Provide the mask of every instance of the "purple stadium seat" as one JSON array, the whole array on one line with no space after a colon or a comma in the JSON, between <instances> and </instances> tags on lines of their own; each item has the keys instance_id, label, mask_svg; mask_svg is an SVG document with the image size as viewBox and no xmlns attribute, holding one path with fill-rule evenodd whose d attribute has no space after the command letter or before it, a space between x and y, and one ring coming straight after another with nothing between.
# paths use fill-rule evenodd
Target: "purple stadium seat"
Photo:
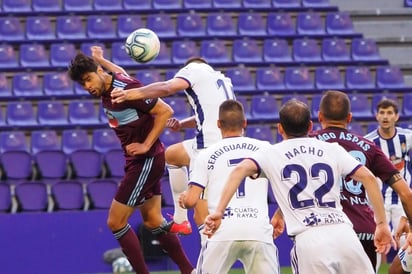
<instances>
[{"instance_id":1,"label":"purple stadium seat","mask_svg":"<svg viewBox=\"0 0 412 274\"><path fill-rule=\"evenodd\" d=\"M37 126L38 124L36 117L37 118L34 107L33 108L32 102L28 101L20 101L18 102L9 102L6 107L6 118L7 124L14 126Z\"/></svg>"},{"instance_id":2,"label":"purple stadium seat","mask_svg":"<svg viewBox=\"0 0 412 274\"><path fill-rule=\"evenodd\" d=\"M87 125L92 126L101 124L98 111L93 100L75 100L69 102L68 109L68 115L69 123L73 125Z\"/></svg>"},{"instance_id":3,"label":"purple stadium seat","mask_svg":"<svg viewBox=\"0 0 412 274\"><path fill-rule=\"evenodd\" d=\"M182 9L182 1L180 0L152 0L152 4L154 9L156 10L160 10L177 9Z\"/></svg>"},{"instance_id":4,"label":"purple stadium seat","mask_svg":"<svg viewBox=\"0 0 412 274\"><path fill-rule=\"evenodd\" d=\"M278 39L274 38L276 39L265 39L263 43L263 58L266 63L276 63L274 64L283 63L291 63L292 61L292 57L287 40L285 39Z\"/></svg>"},{"instance_id":5,"label":"purple stadium seat","mask_svg":"<svg viewBox=\"0 0 412 274\"><path fill-rule=\"evenodd\" d=\"M285 69L285 76L284 74L285 84L286 88L293 91L306 90L312 90L314 87L314 81L310 72L308 68L304 67L289 67Z\"/></svg>"},{"instance_id":6,"label":"purple stadium seat","mask_svg":"<svg viewBox=\"0 0 412 274\"><path fill-rule=\"evenodd\" d=\"M262 49L259 45L258 41L257 40L247 39L237 39L233 41L233 61L240 63L258 63L262 62Z\"/></svg>"},{"instance_id":7,"label":"purple stadium seat","mask_svg":"<svg viewBox=\"0 0 412 274\"><path fill-rule=\"evenodd\" d=\"M405 0L404 2L404 6L407 7L412 7L412 0Z\"/></svg>"},{"instance_id":8,"label":"purple stadium seat","mask_svg":"<svg viewBox=\"0 0 412 274\"><path fill-rule=\"evenodd\" d=\"M109 179L97 179L87 184L87 193L91 203L90 209L109 209L116 193L118 188L118 185L116 181Z\"/></svg>"},{"instance_id":9,"label":"purple stadium seat","mask_svg":"<svg viewBox=\"0 0 412 274\"><path fill-rule=\"evenodd\" d=\"M46 40L52 40L56 39L56 37L55 28L51 21L51 18L48 16L31 16L26 18L26 37L30 40L37 40L41 41Z\"/></svg>"},{"instance_id":10,"label":"purple stadium seat","mask_svg":"<svg viewBox=\"0 0 412 274\"><path fill-rule=\"evenodd\" d=\"M61 2L60 0L32 0L32 7L33 11L38 12L58 12L62 11L62 7Z\"/></svg>"},{"instance_id":11,"label":"purple stadium seat","mask_svg":"<svg viewBox=\"0 0 412 274\"><path fill-rule=\"evenodd\" d=\"M295 62L318 62L322 61L321 54L321 50L317 40L313 39L294 39L292 49L293 58Z\"/></svg>"},{"instance_id":12,"label":"purple stadium seat","mask_svg":"<svg viewBox=\"0 0 412 274\"><path fill-rule=\"evenodd\" d=\"M8 98L6 97L12 98L12 92L11 83L9 83L8 78L6 75L6 73L0 73L0 98ZM1 59L0 61L1 63Z\"/></svg>"},{"instance_id":13,"label":"purple stadium seat","mask_svg":"<svg viewBox=\"0 0 412 274\"><path fill-rule=\"evenodd\" d=\"M243 105L243 109L244 109L245 116L247 120L252 119L251 111L251 107L249 102L248 101L248 96L237 96L236 99L239 102Z\"/></svg>"},{"instance_id":14,"label":"purple stadium seat","mask_svg":"<svg viewBox=\"0 0 412 274\"><path fill-rule=\"evenodd\" d=\"M151 0L123 0L123 4L124 10L135 11L135 10L139 11L146 10L150 10L152 9Z\"/></svg>"},{"instance_id":15,"label":"purple stadium seat","mask_svg":"<svg viewBox=\"0 0 412 274\"><path fill-rule=\"evenodd\" d=\"M32 11L31 2L33 1L29 0L3 0L2 7L3 12L8 13L13 13L30 12Z\"/></svg>"},{"instance_id":16,"label":"purple stadium seat","mask_svg":"<svg viewBox=\"0 0 412 274\"><path fill-rule=\"evenodd\" d=\"M322 57L324 61L339 62L350 62L352 61L350 53L349 48L347 45L345 40L340 38L325 38L322 42Z\"/></svg>"},{"instance_id":17,"label":"purple stadium seat","mask_svg":"<svg viewBox=\"0 0 412 274\"><path fill-rule=\"evenodd\" d=\"M206 34L206 28L205 23L200 14L196 13L184 13L182 14L178 14L177 17L177 34L182 37L204 37Z\"/></svg>"},{"instance_id":18,"label":"purple stadium seat","mask_svg":"<svg viewBox=\"0 0 412 274\"><path fill-rule=\"evenodd\" d=\"M121 14L117 16L117 36L120 38L126 38L135 30L139 28L141 28L145 26L141 17L141 16L133 14Z\"/></svg>"},{"instance_id":19,"label":"purple stadium seat","mask_svg":"<svg viewBox=\"0 0 412 274\"><path fill-rule=\"evenodd\" d=\"M324 35L326 34L325 29L325 24L319 12L301 12L299 13L298 13L296 21L297 33L301 35L307 35L311 36Z\"/></svg>"},{"instance_id":20,"label":"purple stadium seat","mask_svg":"<svg viewBox=\"0 0 412 274\"><path fill-rule=\"evenodd\" d=\"M390 99L394 101L398 104L399 110L400 112L402 107L398 98L395 94L382 93L372 94L372 111L375 116L377 112L377 106L379 102L383 99Z\"/></svg>"},{"instance_id":21,"label":"purple stadium seat","mask_svg":"<svg viewBox=\"0 0 412 274\"><path fill-rule=\"evenodd\" d=\"M377 45L375 40L367 38L355 38L353 39L352 40L351 49L352 59L358 61L371 61L380 60L382 59L380 55L378 46Z\"/></svg>"},{"instance_id":22,"label":"purple stadium seat","mask_svg":"<svg viewBox=\"0 0 412 274\"><path fill-rule=\"evenodd\" d=\"M274 135L269 125L251 125L246 128L245 136L249 137L267 141L273 144L275 142Z\"/></svg>"},{"instance_id":23,"label":"purple stadium seat","mask_svg":"<svg viewBox=\"0 0 412 274\"><path fill-rule=\"evenodd\" d=\"M274 35L278 37L284 37L284 36L288 37L292 36L292 37L296 35L296 29L295 22L292 18L290 13L284 12L278 12L274 13L269 13L267 17L267 30L269 35Z\"/></svg>"},{"instance_id":24,"label":"purple stadium seat","mask_svg":"<svg viewBox=\"0 0 412 274\"><path fill-rule=\"evenodd\" d=\"M19 67L18 56L18 54L12 45L3 43L5 44L0 44L0 68L15 68Z\"/></svg>"},{"instance_id":25,"label":"purple stadium seat","mask_svg":"<svg viewBox=\"0 0 412 274\"><path fill-rule=\"evenodd\" d=\"M189 106L185 97L166 97L162 99L166 102L166 103L170 105L174 111L174 117L180 120L188 117L191 116L191 111L189 108Z\"/></svg>"},{"instance_id":26,"label":"purple stadium seat","mask_svg":"<svg viewBox=\"0 0 412 274\"><path fill-rule=\"evenodd\" d=\"M402 115L407 118L411 118L412 116L412 94L408 93L407 93L403 95L403 102L401 110L402 111L401 114Z\"/></svg>"},{"instance_id":27,"label":"purple stadium seat","mask_svg":"<svg viewBox=\"0 0 412 274\"><path fill-rule=\"evenodd\" d=\"M159 70L151 69L139 70L136 73L136 77L139 81L145 85L147 85L156 82L162 81L164 80Z\"/></svg>"},{"instance_id":28,"label":"purple stadium seat","mask_svg":"<svg viewBox=\"0 0 412 274\"><path fill-rule=\"evenodd\" d=\"M99 178L103 175L103 165L104 159L102 154L93 149L82 149L74 151L70 154L70 161L73 168L74 175L76 179L83 180L89 180L95 178Z\"/></svg>"},{"instance_id":29,"label":"purple stadium seat","mask_svg":"<svg viewBox=\"0 0 412 274\"><path fill-rule=\"evenodd\" d=\"M111 60L112 62L120 66L134 66L138 63L132 59L127 53L123 42L113 42L112 44L111 55L112 53Z\"/></svg>"},{"instance_id":30,"label":"purple stadium seat","mask_svg":"<svg viewBox=\"0 0 412 274\"><path fill-rule=\"evenodd\" d=\"M84 209L85 201L82 183L78 181L72 180L65 180L63 181L59 181L55 183L51 186L51 194L54 199L55 203L55 211L66 210L80 210Z\"/></svg>"},{"instance_id":31,"label":"purple stadium seat","mask_svg":"<svg viewBox=\"0 0 412 274\"><path fill-rule=\"evenodd\" d=\"M111 178L120 178L124 176L125 172L124 173L125 157L124 152L121 148L116 150L111 150L105 153L104 156L104 162L106 163L108 170L108 176Z\"/></svg>"},{"instance_id":32,"label":"purple stadium seat","mask_svg":"<svg viewBox=\"0 0 412 274\"><path fill-rule=\"evenodd\" d=\"M277 67L266 67L268 68L262 67L264 68L257 68L256 71L256 85L258 90L261 91L271 92L275 91L277 92L284 91L285 89L283 74L279 68Z\"/></svg>"},{"instance_id":33,"label":"purple stadium seat","mask_svg":"<svg viewBox=\"0 0 412 274\"><path fill-rule=\"evenodd\" d=\"M173 41L172 43L172 47L171 51L172 61L174 64L178 64L180 65L185 63L189 58L199 56L199 49L197 46L195 41L191 40L184 40L180 41Z\"/></svg>"},{"instance_id":34,"label":"purple stadium seat","mask_svg":"<svg viewBox=\"0 0 412 274\"><path fill-rule=\"evenodd\" d=\"M151 14L147 15L147 18L146 27L152 30L158 35L160 39L165 38L175 37L177 36L176 29L176 24L172 19L171 15L169 14L159 13L161 14Z\"/></svg>"},{"instance_id":35,"label":"purple stadium seat","mask_svg":"<svg viewBox=\"0 0 412 274\"><path fill-rule=\"evenodd\" d=\"M93 2L93 6L94 10L99 11L112 11L110 12L117 11L122 11L123 9L123 7L122 0L94 0Z\"/></svg>"},{"instance_id":36,"label":"purple stadium seat","mask_svg":"<svg viewBox=\"0 0 412 274\"><path fill-rule=\"evenodd\" d=\"M349 94L349 98L351 103L351 111L354 119L366 119L374 119L374 116L372 112L372 108L371 103L368 98L367 95L363 94Z\"/></svg>"},{"instance_id":37,"label":"purple stadium seat","mask_svg":"<svg viewBox=\"0 0 412 274\"><path fill-rule=\"evenodd\" d=\"M329 0L302 0L302 5L303 7L314 8L318 8L329 7L330 5L330 4Z\"/></svg>"},{"instance_id":38,"label":"purple stadium seat","mask_svg":"<svg viewBox=\"0 0 412 274\"><path fill-rule=\"evenodd\" d=\"M155 59L151 61L151 64L156 65L165 65L163 64L170 65L171 63L171 55L170 53L171 49L167 46L166 42L162 42L161 40L160 45L160 50L158 55Z\"/></svg>"},{"instance_id":39,"label":"purple stadium seat","mask_svg":"<svg viewBox=\"0 0 412 274\"><path fill-rule=\"evenodd\" d=\"M251 103L251 107L252 121L260 122L265 121L271 122L275 121L279 119L279 109L278 104L275 97L271 95L253 95Z\"/></svg>"},{"instance_id":40,"label":"purple stadium seat","mask_svg":"<svg viewBox=\"0 0 412 274\"><path fill-rule=\"evenodd\" d=\"M171 145L182 142L183 140L183 134L179 131L172 131L171 129L167 128L166 128L159 137L162 142L166 148Z\"/></svg>"},{"instance_id":41,"label":"purple stadium seat","mask_svg":"<svg viewBox=\"0 0 412 274\"><path fill-rule=\"evenodd\" d=\"M406 85L404 80L404 76L399 66L391 65L387 66L378 66L376 69L376 84L378 88L389 89L402 88L406 88Z\"/></svg>"},{"instance_id":42,"label":"purple stadium seat","mask_svg":"<svg viewBox=\"0 0 412 274\"><path fill-rule=\"evenodd\" d=\"M234 91L237 93L254 92L256 88L255 84L255 80L251 72L248 68L244 67L236 67L234 68L230 68L226 70L226 76L230 78L232 81Z\"/></svg>"},{"instance_id":43,"label":"purple stadium seat","mask_svg":"<svg viewBox=\"0 0 412 274\"><path fill-rule=\"evenodd\" d=\"M354 89L352 90L361 89L359 90L366 89L374 89L375 87L375 81L371 72L369 68L365 66L352 66L350 67L346 67L346 73L345 77L346 87L349 89Z\"/></svg>"},{"instance_id":44,"label":"purple stadium seat","mask_svg":"<svg viewBox=\"0 0 412 274\"><path fill-rule=\"evenodd\" d=\"M366 134L367 133L360 122L352 121L352 122L348 124L348 131L351 132L358 134L362 136Z\"/></svg>"},{"instance_id":45,"label":"purple stadium seat","mask_svg":"<svg viewBox=\"0 0 412 274\"><path fill-rule=\"evenodd\" d=\"M15 184L21 183L22 181L27 180L33 179L34 174L33 171L33 166L32 155L27 151L17 150L13 151L13 150L3 152L0 156L0 162L2 166L3 170L5 174L5 179L8 183Z\"/></svg>"},{"instance_id":46,"label":"purple stadium seat","mask_svg":"<svg viewBox=\"0 0 412 274\"><path fill-rule=\"evenodd\" d=\"M0 132L0 154L4 153L8 151L22 151L29 152L29 147L28 142L27 142L25 133L22 131L4 131Z\"/></svg>"},{"instance_id":47,"label":"purple stadium seat","mask_svg":"<svg viewBox=\"0 0 412 274\"><path fill-rule=\"evenodd\" d=\"M317 89L326 90L328 89L341 90L345 88L345 86L342 75L338 67L333 66L329 66L327 67L317 67L315 70L315 86Z\"/></svg>"},{"instance_id":48,"label":"purple stadium seat","mask_svg":"<svg viewBox=\"0 0 412 274\"><path fill-rule=\"evenodd\" d=\"M245 13L240 13L238 19L238 31L240 35L245 36L260 36L267 35L266 26L266 22L262 15L258 13L252 12L247 12Z\"/></svg>"},{"instance_id":49,"label":"purple stadium seat","mask_svg":"<svg viewBox=\"0 0 412 274\"><path fill-rule=\"evenodd\" d=\"M4 42L13 41L24 41L25 39L25 33L23 24L18 17L5 17L5 16L0 18L0 41L6 41Z\"/></svg>"},{"instance_id":50,"label":"purple stadium seat","mask_svg":"<svg viewBox=\"0 0 412 274\"><path fill-rule=\"evenodd\" d=\"M21 44L19 48L20 56L20 65L23 67L29 68L46 67L50 67L50 64L48 52L47 52L44 44Z\"/></svg>"},{"instance_id":51,"label":"purple stadium seat","mask_svg":"<svg viewBox=\"0 0 412 274\"><path fill-rule=\"evenodd\" d=\"M12 83L13 94L18 97L20 96L24 97L37 96L43 96L43 83L40 77L35 73L28 72L26 73L18 73L13 76Z\"/></svg>"},{"instance_id":52,"label":"purple stadium seat","mask_svg":"<svg viewBox=\"0 0 412 274\"><path fill-rule=\"evenodd\" d=\"M56 180L65 179L69 176L69 160L67 155L61 150L41 150L33 156L39 172L39 176L41 177L42 181L49 183L55 183Z\"/></svg>"},{"instance_id":53,"label":"purple stadium seat","mask_svg":"<svg viewBox=\"0 0 412 274\"><path fill-rule=\"evenodd\" d=\"M85 129L76 129L72 130L64 130L62 133L62 149L65 154L69 155L75 151L85 149L90 149L92 148L91 143L91 141L87 132Z\"/></svg>"},{"instance_id":54,"label":"purple stadium seat","mask_svg":"<svg viewBox=\"0 0 412 274\"><path fill-rule=\"evenodd\" d=\"M235 23L233 18L230 14L221 12L217 13L211 13L207 15L207 20L206 24L207 34L211 36L217 36L222 37L235 36L237 35L237 31Z\"/></svg>"},{"instance_id":55,"label":"purple stadium seat","mask_svg":"<svg viewBox=\"0 0 412 274\"><path fill-rule=\"evenodd\" d=\"M338 12L331 12L327 13L325 21L326 31L329 34L334 35L338 35L354 34L355 32L353 23L349 13L340 11Z\"/></svg>"},{"instance_id":56,"label":"purple stadium seat","mask_svg":"<svg viewBox=\"0 0 412 274\"><path fill-rule=\"evenodd\" d=\"M271 0L243 0L243 7L246 8L254 9L257 8L261 8L266 9L271 8Z\"/></svg>"},{"instance_id":57,"label":"purple stadium seat","mask_svg":"<svg viewBox=\"0 0 412 274\"><path fill-rule=\"evenodd\" d=\"M113 21L111 16L109 15L89 15L87 18L86 31L87 35L89 38L98 39L106 39L104 38L112 39L117 38L115 23Z\"/></svg>"},{"instance_id":58,"label":"purple stadium seat","mask_svg":"<svg viewBox=\"0 0 412 274\"><path fill-rule=\"evenodd\" d=\"M320 102L323 95L321 94L315 94L310 98L312 98L311 105L310 103L311 111L311 116L312 120L318 121L318 114L320 106Z\"/></svg>"},{"instance_id":59,"label":"purple stadium seat","mask_svg":"<svg viewBox=\"0 0 412 274\"><path fill-rule=\"evenodd\" d=\"M242 0L212 0L214 9L215 8L241 8L242 6Z\"/></svg>"},{"instance_id":60,"label":"purple stadium seat","mask_svg":"<svg viewBox=\"0 0 412 274\"><path fill-rule=\"evenodd\" d=\"M300 8L301 6L300 0L272 0L272 3L273 7L278 8Z\"/></svg>"},{"instance_id":61,"label":"purple stadium seat","mask_svg":"<svg viewBox=\"0 0 412 274\"><path fill-rule=\"evenodd\" d=\"M47 187L44 183L40 182L25 182L15 186L15 192L16 198L18 202L18 210L23 212L30 211L34 212L41 211L46 211L48 208L48 200Z\"/></svg>"},{"instance_id":62,"label":"purple stadium seat","mask_svg":"<svg viewBox=\"0 0 412 274\"><path fill-rule=\"evenodd\" d=\"M68 125L67 111L63 101L59 100L54 101L39 101L37 107L37 115L38 121L40 125L49 126L63 126Z\"/></svg>"},{"instance_id":63,"label":"purple stadium seat","mask_svg":"<svg viewBox=\"0 0 412 274\"><path fill-rule=\"evenodd\" d=\"M0 186L0 213L7 213L11 212L13 203L12 202L12 196L10 186L9 184L1 183Z\"/></svg>"},{"instance_id":64,"label":"purple stadium seat","mask_svg":"<svg viewBox=\"0 0 412 274\"><path fill-rule=\"evenodd\" d=\"M183 4L184 8L189 9L199 9L199 10L203 9L207 9L212 8L212 0L183 0Z\"/></svg>"},{"instance_id":65,"label":"purple stadium seat","mask_svg":"<svg viewBox=\"0 0 412 274\"><path fill-rule=\"evenodd\" d=\"M48 151L53 150L61 150L61 142L57 133L55 130L33 130L35 131L31 131L31 152L33 156L39 152L46 150Z\"/></svg>"},{"instance_id":66,"label":"purple stadium seat","mask_svg":"<svg viewBox=\"0 0 412 274\"><path fill-rule=\"evenodd\" d=\"M69 65L71 60L74 58L77 53L77 50L74 43L52 43L50 46L50 58L51 66L56 67L65 67L65 68Z\"/></svg>"},{"instance_id":67,"label":"purple stadium seat","mask_svg":"<svg viewBox=\"0 0 412 274\"><path fill-rule=\"evenodd\" d=\"M110 150L117 149L121 149L121 146L120 142L113 129L95 129L94 131L93 129L92 144L92 148L100 153L105 153L109 151Z\"/></svg>"},{"instance_id":68,"label":"purple stadium seat","mask_svg":"<svg viewBox=\"0 0 412 274\"><path fill-rule=\"evenodd\" d=\"M221 64L230 63L231 61L231 56L229 55L229 51L224 41L220 40L202 40L200 43L200 56L204 58L211 64Z\"/></svg>"},{"instance_id":69,"label":"purple stadium seat","mask_svg":"<svg viewBox=\"0 0 412 274\"><path fill-rule=\"evenodd\" d=\"M73 15L69 15L65 16L58 16L56 20L56 30L57 38L64 39L85 39L86 37L86 26L83 24L81 16ZM82 0L81 3L86 3L86 2ZM80 10L84 11L87 9L82 9Z\"/></svg>"},{"instance_id":70,"label":"purple stadium seat","mask_svg":"<svg viewBox=\"0 0 412 274\"><path fill-rule=\"evenodd\" d=\"M91 11L93 10L92 1L90 0L63 0L63 8L65 11L76 12L81 11L86 12Z\"/></svg>"},{"instance_id":71,"label":"purple stadium seat","mask_svg":"<svg viewBox=\"0 0 412 274\"><path fill-rule=\"evenodd\" d=\"M80 50L85 54L90 56L91 54L91 47L93 46L97 46L101 47L104 51L105 52L107 52L105 44L100 42L84 42L80 44ZM123 42L122 44L124 44Z\"/></svg>"},{"instance_id":72,"label":"purple stadium seat","mask_svg":"<svg viewBox=\"0 0 412 274\"><path fill-rule=\"evenodd\" d=\"M44 94L48 96L56 96L73 95L74 93L74 89L73 82L69 77L69 75L65 72L48 72L43 75Z\"/></svg>"}]
</instances>

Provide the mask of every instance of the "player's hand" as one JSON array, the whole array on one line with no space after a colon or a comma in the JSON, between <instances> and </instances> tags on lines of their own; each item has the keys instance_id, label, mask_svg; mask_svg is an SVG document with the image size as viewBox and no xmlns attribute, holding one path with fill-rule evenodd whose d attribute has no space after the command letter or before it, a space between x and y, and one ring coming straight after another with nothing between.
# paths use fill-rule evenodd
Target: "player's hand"
<instances>
[{"instance_id":1,"label":"player's hand","mask_svg":"<svg viewBox=\"0 0 412 274\"><path fill-rule=\"evenodd\" d=\"M99 46L91 46L91 54L93 58L95 61L100 62L100 60L104 59L104 53L103 49Z\"/></svg>"},{"instance_id":2,"label":"player's hand","mask_svg":"<svg viewBox=\"0 0 412 274\"><path fill-rule=\"evenodd\" d=\"M279 215L278 211L276 211L271 220L271 223L273 227L273 238L275 239L281 235L284 231L285 229L285 225L283 217L281 213Z\"/></svg>"},{"instance_id":3,"label":"player's hand","mask_svg":"<svg viewBox=\"0 0 412 274\"><path fill-rule=\"evenodd\" d=\"M132 143L126 146L126 151L128 155L135 156L143 154L145 154L150 148L145 145L141 143Z\"/></svg>"},{"instance_id":4,"label":"player's hand","mask_svg":"<svg viewBox=\"0 0 412 274\"><path fill-rule=\"evenodd\" d=\"M219 227L221 223L222 216L223 215L218 213L214 213L209 215L205 218L205 225L203 233L205 235L209 237L207 238L211 238L216 231Z\"/></svg>"},{"instance_id":5,"label":"player's hand","mask_svg":"<svg viewBox=\"0 0 412 274\"><path fill-rule=\"evenodd\" d=\"M398 247L399 245L400 247L400 240L401 236L404 236L408 234L409 232L409 223L407 219L403 217L401 217L399 221L399 224L397 229L395 232L395 239Z\"/></svg>"},{"instance_id":6,"label":"player's hand","mask_svg":"<svg viewBox=\"0 0 412 274\"><path fill-rule=\"evenodd\" d=\"M183 191L179 196L178 200L179 204L179 206L185 209L186 209L185 202L187 196L187 192L185 191Z\"/></svg>"},{"instance_id":7,"label":"player's hand","mask_svg":"<svg viewBox=\"0 0 412 274\"><path fill-rule=\"evenodd\" d=\"M375 231L374 242L376 248L376 252L382 254L387 254L392 246L396 248L396 243L391 234L391 232L387 223L377 224Z\"/></svg>"},{"instance_id":8,"label":"player's hand","mask_svg":"<svg viewBox=\"0 0 412 274\"><path fill-rule=\"evenodd\" d=\"M112 103L121 103L125 101L127 101L128 96L128 91L120 88L114 88L111 93Z\"/></svg>"},{"instance_id":9,"label":"player's hand","mask_svg":"<svg viewBox=\"0 0 412 274\"><path fill-rule=\"evenodd\" d=\"M181 129L181 125L179 120L173 117L169 119L168 118L166 125L166 127L170 128L173 131L180 131Z\"/></svg>"}]
</instances>

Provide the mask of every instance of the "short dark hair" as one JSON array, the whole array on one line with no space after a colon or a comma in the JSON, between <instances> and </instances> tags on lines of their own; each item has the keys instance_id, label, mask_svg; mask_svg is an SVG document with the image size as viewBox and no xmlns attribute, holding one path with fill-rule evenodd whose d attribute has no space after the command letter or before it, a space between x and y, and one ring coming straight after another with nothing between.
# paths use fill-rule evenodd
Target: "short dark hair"
<instances>
[{"instance_id":1,"label":"short dark hair","mask_svg":"<svg viewBox=\"0 0 412 274\"><path fill-rule=\"evenodd\" d=\"M219 120L222 128L224 129L231 130L235 130L240 129L244 127L245 119L243 104L238 101L229 99L223 102L219 107Z\"/></svg>"},{"instance_id":2,"label":"short dark hair","mask_svg":"<svg viewBox=\"0 0 412 274\"><path fill-rule=\"evenodd\" d=\"M279 114L280 119L280 123L287 136L294 137L302 137L307 135L310 127L311 115L309 107L303 102L296 99L289 99L281 108Z\"/></svg>"},{"instance_id":3,"label":"short dark hair","mask_svg":"<svg viewBox=\"0 0 412 274\"><path fill-rule=\"evenodd\" d=\"M208 64L206 60L204 58L196 56L197 57L192 57L187 60L184 65L185 66L186 66L191 63L193 62L202 63Z\"/></svg>"},{"instance_id":4,"label":"short dark hair","mask_svg":"<svg viewBox=\"0 0 412 274\"><path fill-rule=\"evenodd\" d=\"M393 107L396 114L399 112L398 104L394 100L387 98L383 98L382 101L381 99L377 105L376 109L378 112L380 108L384 108L385 109L391 107Z\"/></svg>"},{"instance_id":5,"label":"short dark hair","mask_svg":"<svg viewBox=\"0 0 412 274\"><path fill-rule=\"evenodd\" d=\"M323 115L325 119L335 121L341 121L346 119L350 113L351 110L349 97L344 93L340 91L328 90L322 97L320 104L319 110Z\"/></svg>"},{"instance_id":6,"label":"short dark hair","mask_svg":"<svg viewBox=\"0 0 412 274\"><path fill-rule=\"evenodd\" d=\"M83 82L83 76L87 73L93 72L97 72L99 65L94 59L88 56L83 53L78 53L72 60L68 68L68 72L69 76L72 80L76 82L81 83Z\"/></svg>"}]
</instances>

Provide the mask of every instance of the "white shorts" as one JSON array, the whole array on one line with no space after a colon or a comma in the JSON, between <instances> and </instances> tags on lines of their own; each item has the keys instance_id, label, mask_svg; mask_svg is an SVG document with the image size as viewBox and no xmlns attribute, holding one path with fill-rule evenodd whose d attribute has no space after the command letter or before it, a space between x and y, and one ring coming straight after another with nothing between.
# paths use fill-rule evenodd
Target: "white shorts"
<instances>
[{"instance_id":1,"label":"white shorts","mask_svg":"<svg viewBox=\"0 0 412 274\"><path fill-rule=\"evenodd\" d=\"M312 227L296 236L294 246L291 251L291 263L294 273L305 274L322 274L343 273L341 274L351 273L374 274L375 272L370 261L361 244L356 234L351 226L347 224L337 224L335 225L327 225L316 227Z\"/></svg>"},{"instance_id":2,"label":"white shorts","mask_svg":"<svg viewBox=\"0 0 412 274\"><path fill-rule=\"evenodd\" d=\"M197 274L216 273L223 274L228 273L234 263L238 260L242 262L246 274L279 274L280 272L278 256L278 251L276 245L258 241L251 241L206 241L206 243L201 250L196 271Z\"/></svg>"},{"instance_id":3,"label":"white shorts","mask_svg":"<svg viewBox=\"0 0 412 274\"><path fill-rule=\"evenodd\" d=\"M182 143L183 146L190 159L190 163L188 168L189 168L188 172L189 176L189 182L190 180L190 175L194 165L195 160L197 156L202 149L200 149L200 150L196 148L196 139L192 138L193 139L184 140ZM208 200L207 199L207 188L205 188L201 195L200 199Z\"/></svg>"}]
</instances>

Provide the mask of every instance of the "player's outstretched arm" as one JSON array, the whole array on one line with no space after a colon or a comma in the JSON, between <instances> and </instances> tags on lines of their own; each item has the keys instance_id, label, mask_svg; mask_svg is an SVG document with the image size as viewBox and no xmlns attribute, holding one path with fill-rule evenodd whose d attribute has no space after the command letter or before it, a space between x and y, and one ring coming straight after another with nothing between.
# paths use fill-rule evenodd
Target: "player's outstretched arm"
<instances>
[{"instance_id":1,"label":"player's outstretched arm","mask_svg":"<svg viewBox=\"0 0 412 274\"><path fill-rule=\"evenodd\" d=\"M121 67L115 64L108 60L104 57L104 53L103 49L99 46L92 46L91 48L91 52L93 59L97 62L105 69L111 72L116 73L121 73L125 75L128 75L126 71Z\"/></svg>"}]
</instances>

